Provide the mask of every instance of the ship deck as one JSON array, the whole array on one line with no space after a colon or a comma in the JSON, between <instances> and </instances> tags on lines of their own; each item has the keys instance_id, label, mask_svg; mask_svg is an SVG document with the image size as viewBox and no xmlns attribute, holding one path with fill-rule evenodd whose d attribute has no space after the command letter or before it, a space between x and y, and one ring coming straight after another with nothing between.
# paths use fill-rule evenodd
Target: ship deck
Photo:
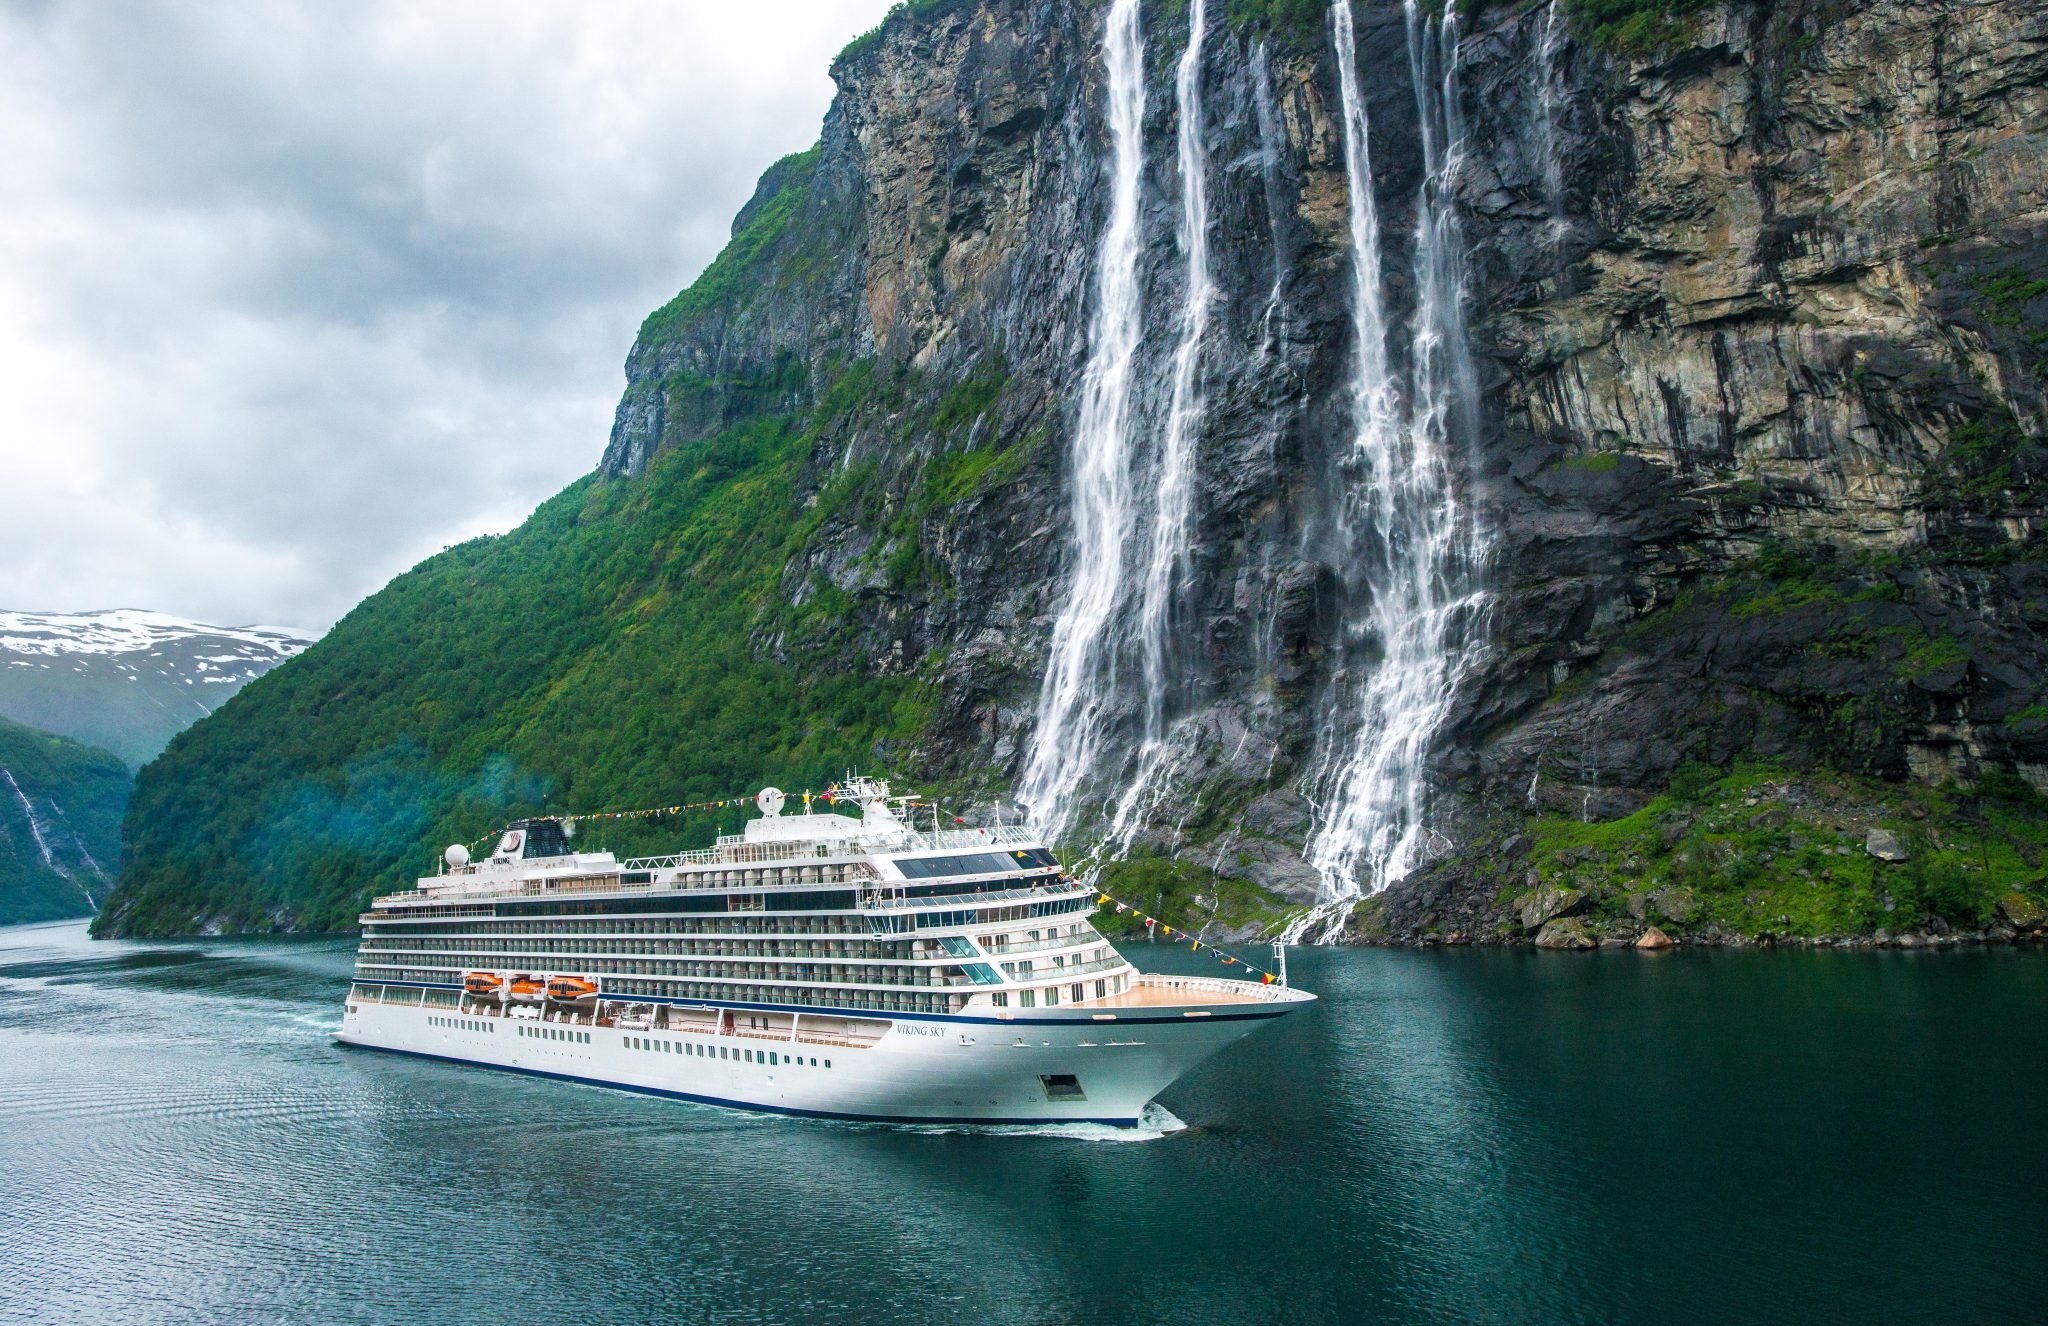
<instances>
[{"instance_id":1,"label":"ship deck","mask_svg":"<svg viewBox=\"0 0 2048 1326\"><path fill-rule=\"evenodd\" d=\"M1098 1011L1133 1008L1184 1007L1298 1002L1312 997L1305 992L1283 986L1224 979L1140 974L1128 989L1118 994L1073 1002L1069 1007Z\"/></svg>"}]
</instances>

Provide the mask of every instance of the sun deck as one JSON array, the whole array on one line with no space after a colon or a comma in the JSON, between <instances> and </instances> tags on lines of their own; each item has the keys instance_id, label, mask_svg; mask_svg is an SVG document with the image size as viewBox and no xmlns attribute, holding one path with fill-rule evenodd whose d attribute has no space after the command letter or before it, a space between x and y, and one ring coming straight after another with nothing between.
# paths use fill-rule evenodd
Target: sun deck
<instances>
[{"instance_id":1,"label":"sun deck","mask_svg":"<svg viewBox=\"0 0 2048 1326\"><path fill-rule=\"evenodd\" d=\"M1179 1007L1301 1002L1314 997L1306 992L1283 986L1217 978L1142 974L1135 978L1130 988L1118 994L1072 1002L1071 1007L1092 1010L1112 1010L1126 1008Z\"/></svg>"}]
</instances>

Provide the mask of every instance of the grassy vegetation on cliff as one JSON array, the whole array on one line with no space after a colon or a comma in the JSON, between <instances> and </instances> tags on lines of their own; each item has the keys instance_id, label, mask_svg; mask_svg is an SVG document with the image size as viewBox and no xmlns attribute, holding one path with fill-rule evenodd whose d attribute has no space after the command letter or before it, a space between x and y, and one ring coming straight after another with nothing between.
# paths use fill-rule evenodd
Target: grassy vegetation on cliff
<instances>
[{"instance_id":1,"label":"grassy vegetation on cliff","mask_svg":"<svg viewBox=\"0 0 2048 1326\"><path fill-rule=\"evenodd\" d=\"M129 799L132 778L122 759L109 752L0 718L0 866L0 925L84 916L105 888L119 861L121 819Z\"/></svg>"},{"instance_id":2,"label":"grassy vegetation on cliff","mask_svg":"<svg viewBox=\"0 0 2048 1326\"><path fill-rule=\"evenodd\" d=\"M1992 922L2000 909L2048 907L2048 806L2025 782L1993 778L1970 790L1890 783L1828 772L1802 774L1752 764L1724 772L1694 765L1680 770L1669 791L1627 817L1593 824L1556 816L1531 821L1529 862L1543 887L1579 889L1591 895L1593 927L1654 922L1675 933L1713 929L1728 933L1817 937L1949 928L1971 931ZM1891 835L1907 855L1903 861L1887 861L1867 850L1873 829ZM1510 901L1528 890L1519 881L1503 895Z\"/></svg>"},{"instance_id":3,"label":"grassy vegetation on cliff","mask_svg":"<svg viewBox=\"0 0 2048 1326\"><path fill-rule=\"evenodd\" d=\"M763 175L780 186L756 210L694 283L644 320L638 337L642 343L655 343L687 323L723 305L738 302L767 251L782 238L797 210L808 197L823 149L818 145L782 158Z\"/></svg>"},{"instance_id":4,"label":"grassy vegetation on cliff","mask_svg":"<svg viewBox=\"0 0 2048 1326\"><path fill-rule=\"evenodd\" d=\"M1146 932L1140 912L1176 927L1202 933L1211 925L1230 931L1273 924L1286 916L1286 905L1279 899L1245 880L1221 876L1194 860L1141 851L1125 859L1103 864L1098 883L1103 892L1137 910L1120 914L1106 906L1093 920L1104 934L1129 938L1143 937Z\"/></svg>"}]
</instances>

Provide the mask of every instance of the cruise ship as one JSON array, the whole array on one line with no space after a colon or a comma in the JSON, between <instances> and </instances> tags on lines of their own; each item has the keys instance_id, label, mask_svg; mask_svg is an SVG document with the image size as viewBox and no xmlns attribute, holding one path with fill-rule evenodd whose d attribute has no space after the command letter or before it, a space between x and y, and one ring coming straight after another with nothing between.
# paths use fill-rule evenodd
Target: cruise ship
<instances>
[{"instance_id":1,"label":"cruise ship","mask_svg":"<svg viewBox=\"0 0 2048 1326\"><path fill-rule=\"evenodd\" d=\"M708 849L637 860L574 850L561 819L518 820L481 861L451 846L440 870L407 891L376 898L360 919L362 936L339 1039L346 1044L726 1106L797 1115L912 1123L1137 1125L1148 1102L1194 1065L1315 996L1279 983L1139 973L1090 924L1097 893L1065 873L1045 841L1020 826L922 830L883 780L856 778L838 791L830 811L783 814L784 795L769 787L755 799L761 814Z\"/></svg>"}]
</instances>

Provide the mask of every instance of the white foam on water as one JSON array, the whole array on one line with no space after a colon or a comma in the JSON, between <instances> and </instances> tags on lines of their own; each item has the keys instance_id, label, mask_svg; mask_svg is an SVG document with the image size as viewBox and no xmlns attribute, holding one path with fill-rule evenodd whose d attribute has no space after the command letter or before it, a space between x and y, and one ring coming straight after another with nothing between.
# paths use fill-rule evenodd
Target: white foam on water
<instances>
[{"instance_id":1,"label":"white foam on water","mask_svg":"<svg viewBox=\"0 0 2048 1326\"><path fill-rule=\"evenodd\" d=\"M1186 1130L1188 1125L1155 1101L1144 1108L1136 1125L1125 1127L1094 1123L964 1124L864 1124L859 1126L935 1135L960 1134L1018 1137L1045 1137L1092 1143L1132 1143L1156 1141Z\"/></svg>"}]
</instances>

